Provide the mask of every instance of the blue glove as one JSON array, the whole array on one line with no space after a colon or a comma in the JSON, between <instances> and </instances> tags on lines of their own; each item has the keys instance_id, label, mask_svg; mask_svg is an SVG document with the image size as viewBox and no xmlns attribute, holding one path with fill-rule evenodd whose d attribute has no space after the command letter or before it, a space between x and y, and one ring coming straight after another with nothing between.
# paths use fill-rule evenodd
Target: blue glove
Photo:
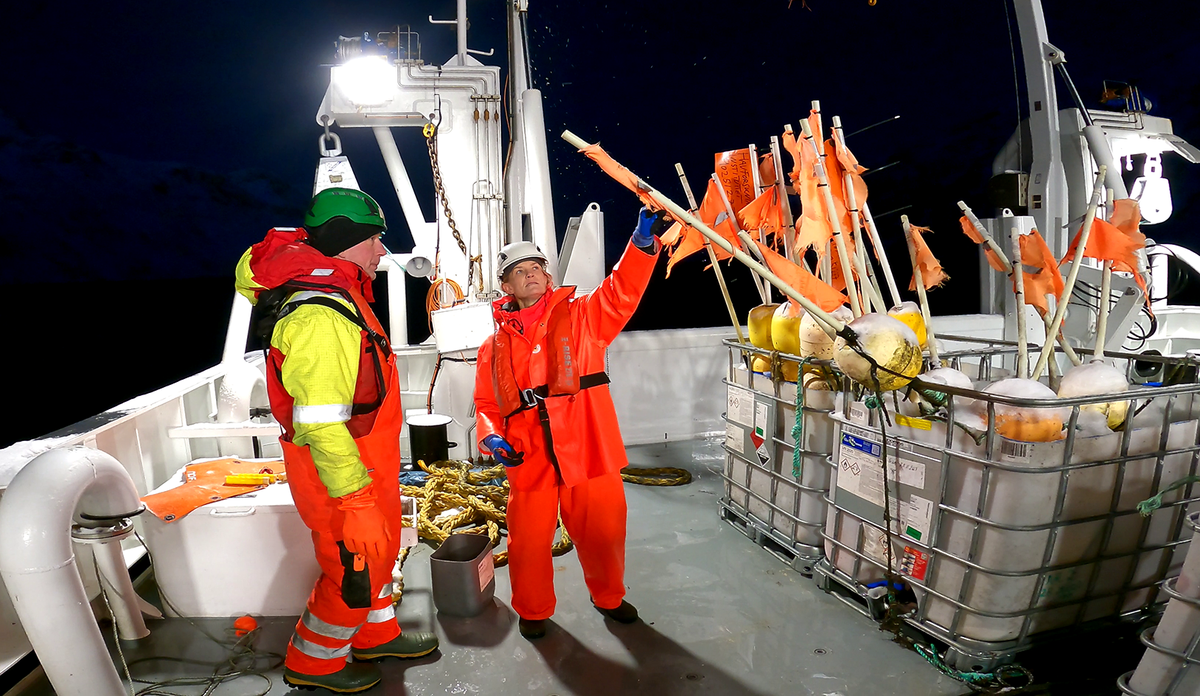
<instances>
[{"instance_id":1,"label":"blue glove","mask_svg":"<svg viewBox=\"0 0 1200 696\"><path fill-rule=\"evenodd\" d=\"M646 206L640 209L637 226L631 237L632 242L636 247L645 248L653 246L656 236L662 233L670 224L670 220L665 210L655 213L650 211Z\"/></svg>"},{"instance_id":2,"label":"blue glove","mask_svg":"<svg viewBox=\"0 0 1200 696\"><path fill-rule=\"evenodd\" d=\"M507 467L514 467L520 465L523 461L524 453L515 451L513 447L501 436L496 434L487 435L483 440L483 445L490 450L497 461Z\"/></svg>"}]
</instances>

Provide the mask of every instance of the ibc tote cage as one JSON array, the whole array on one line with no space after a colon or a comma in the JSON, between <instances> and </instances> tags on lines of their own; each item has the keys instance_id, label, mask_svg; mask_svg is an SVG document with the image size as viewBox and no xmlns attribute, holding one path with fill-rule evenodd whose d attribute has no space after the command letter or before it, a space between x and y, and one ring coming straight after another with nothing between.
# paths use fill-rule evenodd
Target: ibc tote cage
<instances>
[{"instance_id":1,"label":"ibc tote cage","mask_svg":"<svg viewBox=\"0 0 1200 696\"><path fill-rule=\"evenodd\" d=\"M831 417L836 435L822 536L826 555L813 566L818 585L878 621L887 610L887 547L892 549L894 579L912 589L908 605L896 604L894 617L947 646L946 664L962 669L987 670L1010 661L1016 653L1087 623L1140 619L1153 614L1167 597L1157 586L1180 565L1190 539L1182 538L1186 508L1200 498L1193 484L1165 495L1162 507L1147 518L1140 517L1136 505L1184 476L1196 476L1200 439L1196 418L1200 411L1200 384L1194 383L1195 360L1105 352L1132 372L1135 364L1188 374L1193 383L1133 388L1126 392L1065 399L1022 399L939 385L928 385L945 396L944 415L907 416L894 412L895 396L884 394L888 415L881 428L880 409L865 406L861 388L846 381ZM996 433L996 405L1035 408L1070 408L1064 439L1048 444L1008 440ZM946 341L984 344L978 348L942 353L943 360L979 382L1012 376L1003 366L1014 362L1014 343L943 335ZM1082 406L1127 401L1127 423L1137 417L1134 426L1098 436L1076 432ZM956 423L956 401L974 400L987 425L974 433ZM853 479L877 474L884 482L883 490L862 484L852 487ZM1148 424L1142 411L1157 403L1162 418ZM863 466L886 457L888 476L881 466Z\"/></svg>"},{"instance_id":2,"label":"ibc tote cage","mask_svg":"<svg viewBox=\"0 0 1200 696\"><path fill-rule=\"evenodd\" d=\"M750 371L753 356L763 357L779 369L785 361L814 370L822 370L839 390L842 378L830 360L807 360L793 355L769 351L732 340L724 341L729 350L728 376L723 380L727 390L725 465L723 470L724 492L719 502L720 515L753 541L796 570L811 576L815 562L823 555L821 531L825 523L834 424L831 418L836 390L804 390L798 403L797 383ZM803 417L798 461L794 459L797 446L793 434L797 406ZM748 419L737 415L739 404L752 410ZM765 425L754 422L764 413Z\"/></svg>"}]
</instances>

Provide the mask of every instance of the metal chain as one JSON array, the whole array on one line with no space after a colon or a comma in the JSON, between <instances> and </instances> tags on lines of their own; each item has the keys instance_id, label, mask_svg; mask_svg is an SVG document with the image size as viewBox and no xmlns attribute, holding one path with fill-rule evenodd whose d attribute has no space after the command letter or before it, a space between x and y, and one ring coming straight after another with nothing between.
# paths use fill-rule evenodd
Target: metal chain
<instances>
[{"instance_id":1,"label":"metal chain","mask_svg":"<svg viewBox=\"0 0 1200 696\"><path fill-rule=\"evenodd\" d=\"M470 288L474 283L474 273L478 265L480 277L478 291L483 292L483 278L482 255L470 256L466 246L456 226L445 190L440 170L437 149L437 126L432 123L427 123L423 130L427 145L436 192L441 202L447 223L458 246L463 254L468 260L468 276L467 287Z\"/></svg>"}]
</instances>

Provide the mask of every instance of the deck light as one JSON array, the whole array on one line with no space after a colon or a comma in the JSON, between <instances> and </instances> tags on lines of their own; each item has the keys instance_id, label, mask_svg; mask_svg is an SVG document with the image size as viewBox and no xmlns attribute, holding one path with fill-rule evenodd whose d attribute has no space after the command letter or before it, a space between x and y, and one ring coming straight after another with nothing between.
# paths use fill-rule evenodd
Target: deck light
<instances>
[{"instance_id":1,"label":"deck light","mask_svg":"<svg viewBox=\"0 0 1200 696\"><path fill-rule=\"evenodd\" d=\"M331 79L333 86L348 100L356 106L378 106L389 102L396 96L397 90L396 68L383 56L362 56L332 68Z\"/></svg>"}]
</instances>

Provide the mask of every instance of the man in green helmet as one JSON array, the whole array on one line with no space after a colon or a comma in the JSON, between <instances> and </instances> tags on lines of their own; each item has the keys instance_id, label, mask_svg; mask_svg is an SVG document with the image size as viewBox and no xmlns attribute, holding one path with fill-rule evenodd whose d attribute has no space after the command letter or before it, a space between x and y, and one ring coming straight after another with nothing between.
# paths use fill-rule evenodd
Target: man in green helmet
<instances>
[{"instance_id":1,"label":"man in green helmet","mask_svg":"<svg viewBox=\"0 0 1200 696\"><path fill-rule=\"evenodd\" d=\"M332 188L316 193L305 216L305 228L275 228L244 254L237 268L237 290L259 305L257 328L269 342L266 371L272 413L282 427L281 445L296 509L312 533L316 557L322 571L287 649L284 678L292 686L326 688L342 694L366 690L381 680L380 670L370 661L388 657L415 657L431 653L439 644L434 633L400 631L392 606L392 570L400 548L399 437L403 419L394 355L385 333L368 304L373 300L371 281L385 252L380 238L387 226L377 203L360 190Z\"/></svg>"}]
</instances>

